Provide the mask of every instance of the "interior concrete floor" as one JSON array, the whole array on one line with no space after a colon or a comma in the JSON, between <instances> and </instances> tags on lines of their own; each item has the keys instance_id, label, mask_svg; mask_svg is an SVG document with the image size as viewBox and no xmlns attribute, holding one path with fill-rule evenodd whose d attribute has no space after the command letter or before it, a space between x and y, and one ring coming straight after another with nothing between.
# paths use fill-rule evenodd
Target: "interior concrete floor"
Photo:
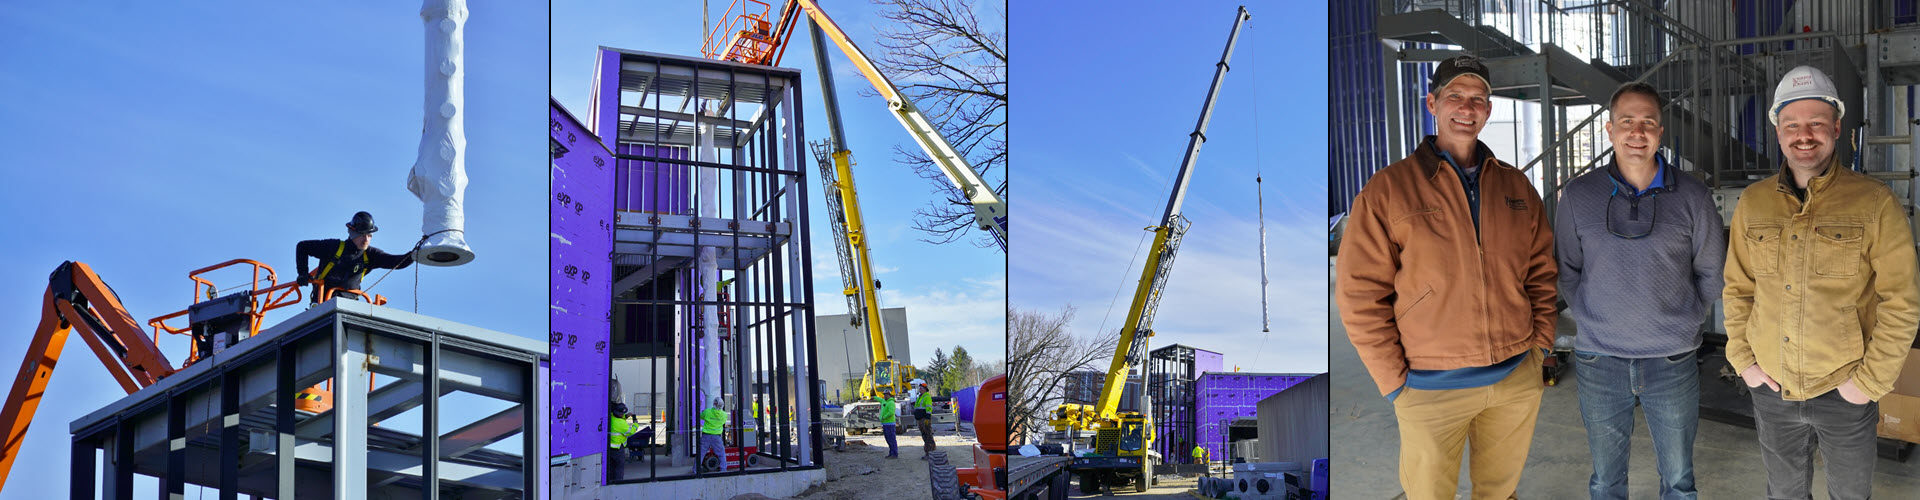
<instances>
[{"instance_id":1,"label":"interior concrete floor","mask_svg":"<svg viewBox=\"0 0 1920 500\"><path fill-rule=\"evenodd\" d=\"M1381 395L1366 372L1340 321L1329 287L1329 364L1332 375L1330 394L1331 490L1343 498L1388 499L1402 494L1398 479L1398 430L1390 402ZM1579 412L1576 377L1569 372L1555 386L1546 388L1526 466L1516 495L1520 498L1584 498L1591 469L1585 430ZM1701 421L1694 451L1696 486L1701 498L1765 498L1766 478L1754 429L1707 420ZM1658 476L1644 417L1636 413L1636 435L1632 438L1629 479L1629 498L1658 498ZM1883 458L1875 465L1874 496L1885 498L1920 498L1920 456L1903 463ZM1827 498L1821 465L1816 463L1813 498ZM1471 497L1467 467L1464 462L1456 499ZM1562 319L1559 328L1563 335L1572 332L1571 322Z\"/></svg>"}]
</instances>

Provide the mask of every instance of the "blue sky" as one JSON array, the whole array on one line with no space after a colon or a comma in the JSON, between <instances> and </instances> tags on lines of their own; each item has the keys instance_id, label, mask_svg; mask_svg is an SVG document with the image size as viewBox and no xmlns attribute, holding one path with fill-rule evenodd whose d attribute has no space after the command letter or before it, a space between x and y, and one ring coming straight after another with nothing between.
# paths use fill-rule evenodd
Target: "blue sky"
<instances>
[{"instance_id":1,"label":"blue sky","mask_svg":"<svg viewBox=\"0 0 1920 500\"><path fill-rule=\"evenodd\" d=\"M0 10L0 97L1 213L7 214L6 245L0 245L0 329L0 359L10 380L35 328L48 274L63 260L85 261L117 291L138 321L185 309L191 290L187 272L233 258L259 259L289 276L297 240L343 237L345 223L355 210L372 211L381 227L373 246L402 252L419 237L421 207L404 185L418 143L422 119L424 35L418 2L288 3L166 3L18 2ZM546 194L543 107L546 30L544 3L476 1L466 28L467 235L478 257L465 267L420 270L419 312L534 339L545 333ZM68 422L124 396L82 341L71 338L8 484L5 498L63 498L67 493ZM414 270L398 271L375 289L403 309L412 309ZM178 365L188 354L184 336L167 336L160 347ZM292 314L271 314L270 324Z\"/></svg>"},{"instance_id":2,"label":"blue sky","mask_svg":"<svg viewBox=\"0 0 1920 500\"><path fill-rule=\"evenodd\" d=\"M1190 2L1172 10L1153 2L1080 1L1015 3L1011 10L1011 46L1019 48L1009 73L1021 95L1012 108L1011 156L1026 166L1009 181L1023 194L1018 210L1023 232L1009 262L1011 306L1051 313L1069 304L1079 309L1072 329L1080 335L1119 328L1141 269L1142 228L1157 224L1239 4L1226 2ZM1193 223L1175 264L1155 325L1154 348L1177 343L1225 353L1227 367L1257 372L1326 372L1326 223L1321 208L1326 205L1326 6L1313 3L1255 3L1241 34L1182 211ZM1257 203L1254 179L1257 170L1264 173L1272 329L1261 332Z\"/></svg>"},{"instance_id":3,"label":"blue sky","mask_svg":"<svg viewBox=\"0 0 1920 500\"><path fill-rule=\"evenodd\" d=\"M867 84L838 49L829 51L849 146L858 164L855 169L877 277L883 282L882 307L907 307L913 361L923 365L937 348L948 350L959 344L980 360L998 360L1004 358L1004 307L1006 300L1006 256L996 249L975 248L964 241L938 246L919 241L923 234L911 228L912 212L937 195L907 166L893 162L892 147L918 148L879 98L859 94ZM598 46L698 57L703 38L700 2L651 3L646 5L622 1L574 1L554 4L551 87L553 96L577 116L585 116ZM808 195L813 196L813 267L817 314L843 314L846 308L816 168L810 158L806 163ZM875 6L863 1L827 2L828 14L865 50L877 57ZM824 116L811 49L804 23L799 23L781 66L802 70L806 117ZM807 129L809 141L825 139L824 118L816 118ZM710 19L717 25L731 1L712 0ZM981 9L983 24L1001 19L1000 9Z\"/></svg>"}]
</instances>

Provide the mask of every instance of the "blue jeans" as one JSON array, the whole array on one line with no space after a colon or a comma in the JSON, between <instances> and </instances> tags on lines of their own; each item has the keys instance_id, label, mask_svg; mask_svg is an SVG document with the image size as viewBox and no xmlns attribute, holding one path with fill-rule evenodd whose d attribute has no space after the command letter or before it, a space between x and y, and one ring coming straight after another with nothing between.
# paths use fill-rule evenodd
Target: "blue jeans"
<instances>
[{"instance_id":1,"label":"blue jeans","mask_svg":"<svg viewBox=\"0 0 1920 500\"><path fill-rule=\"evenodd\" d=\"M888 446L888 456L897 456L897 443L896 439L897 433L897 426L893 423L887 423L882 426L883 428L885 441Z\"/></svg>"},{"instance_id":2,"label":"blue jeans","mask_svg":"<svg viewBox=\"0 0 1920 500\"><path fill-rule=\"evenodd\" d=\"M1629 450L1635 424L1633 413L1636 405L1642 408L1649 426L1660 476L1660 496L1664 499L1696 499L1692 455L1699 422L1699 378L1695 352L1663 357L1635 359L1576 352L1578 391L1582 416L1586 427L1593 467L1588 488L1592 499L1627 499Z\"/></svg>"}]
</instances>

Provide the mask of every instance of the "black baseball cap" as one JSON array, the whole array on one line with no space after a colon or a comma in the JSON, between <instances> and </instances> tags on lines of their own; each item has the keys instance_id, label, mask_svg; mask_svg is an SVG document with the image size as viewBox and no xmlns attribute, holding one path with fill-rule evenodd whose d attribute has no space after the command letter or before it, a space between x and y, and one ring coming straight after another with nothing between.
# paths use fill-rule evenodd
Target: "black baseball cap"
<instances>
[{"instance_id":1,"label":"black baseball cap","mask_svg":"<svg viewBox=\"0 0 1920 500\"><path fill-rule=\"evenodd\" d=\"M1480 78L1490 91L1492 87L1488 70L1480 58L1469 55L1461 55L1438 62L1435 66L1434 71L1430 77L1430 83L1429 94L1444 87L1460 76L1470 75Z\"/></svg>"}]
</instances>

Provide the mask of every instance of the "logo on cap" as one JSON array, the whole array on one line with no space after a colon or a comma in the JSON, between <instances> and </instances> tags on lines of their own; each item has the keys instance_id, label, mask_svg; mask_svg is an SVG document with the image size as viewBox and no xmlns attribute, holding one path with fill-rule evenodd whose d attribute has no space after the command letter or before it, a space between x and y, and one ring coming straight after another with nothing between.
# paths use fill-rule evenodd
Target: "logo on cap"
<instances>
[{"instance_id":1,"label":"logo on cap","mask_svg":"<svg viewBox=\"0 0 1920 500\"><path fill-rule=\"evenodd\" d=\"M1797 87L1798 86L1809 85L1813 83L1813 79L1811 75L1796 77L1792 79L1792 84Z\"/></svg>"},{"instance_id":2,"label":"logo on cap","mask_svg":"<svg viewBox=\"0 0 1920 500\"><path fill-rule=\"evenodd\" d=\"M1484 67L1477 58L1467 57L1455 58L1454 64L1458 67L1468 68L1480 70L1484 70Z\"/></svg>"}]
</instances>

